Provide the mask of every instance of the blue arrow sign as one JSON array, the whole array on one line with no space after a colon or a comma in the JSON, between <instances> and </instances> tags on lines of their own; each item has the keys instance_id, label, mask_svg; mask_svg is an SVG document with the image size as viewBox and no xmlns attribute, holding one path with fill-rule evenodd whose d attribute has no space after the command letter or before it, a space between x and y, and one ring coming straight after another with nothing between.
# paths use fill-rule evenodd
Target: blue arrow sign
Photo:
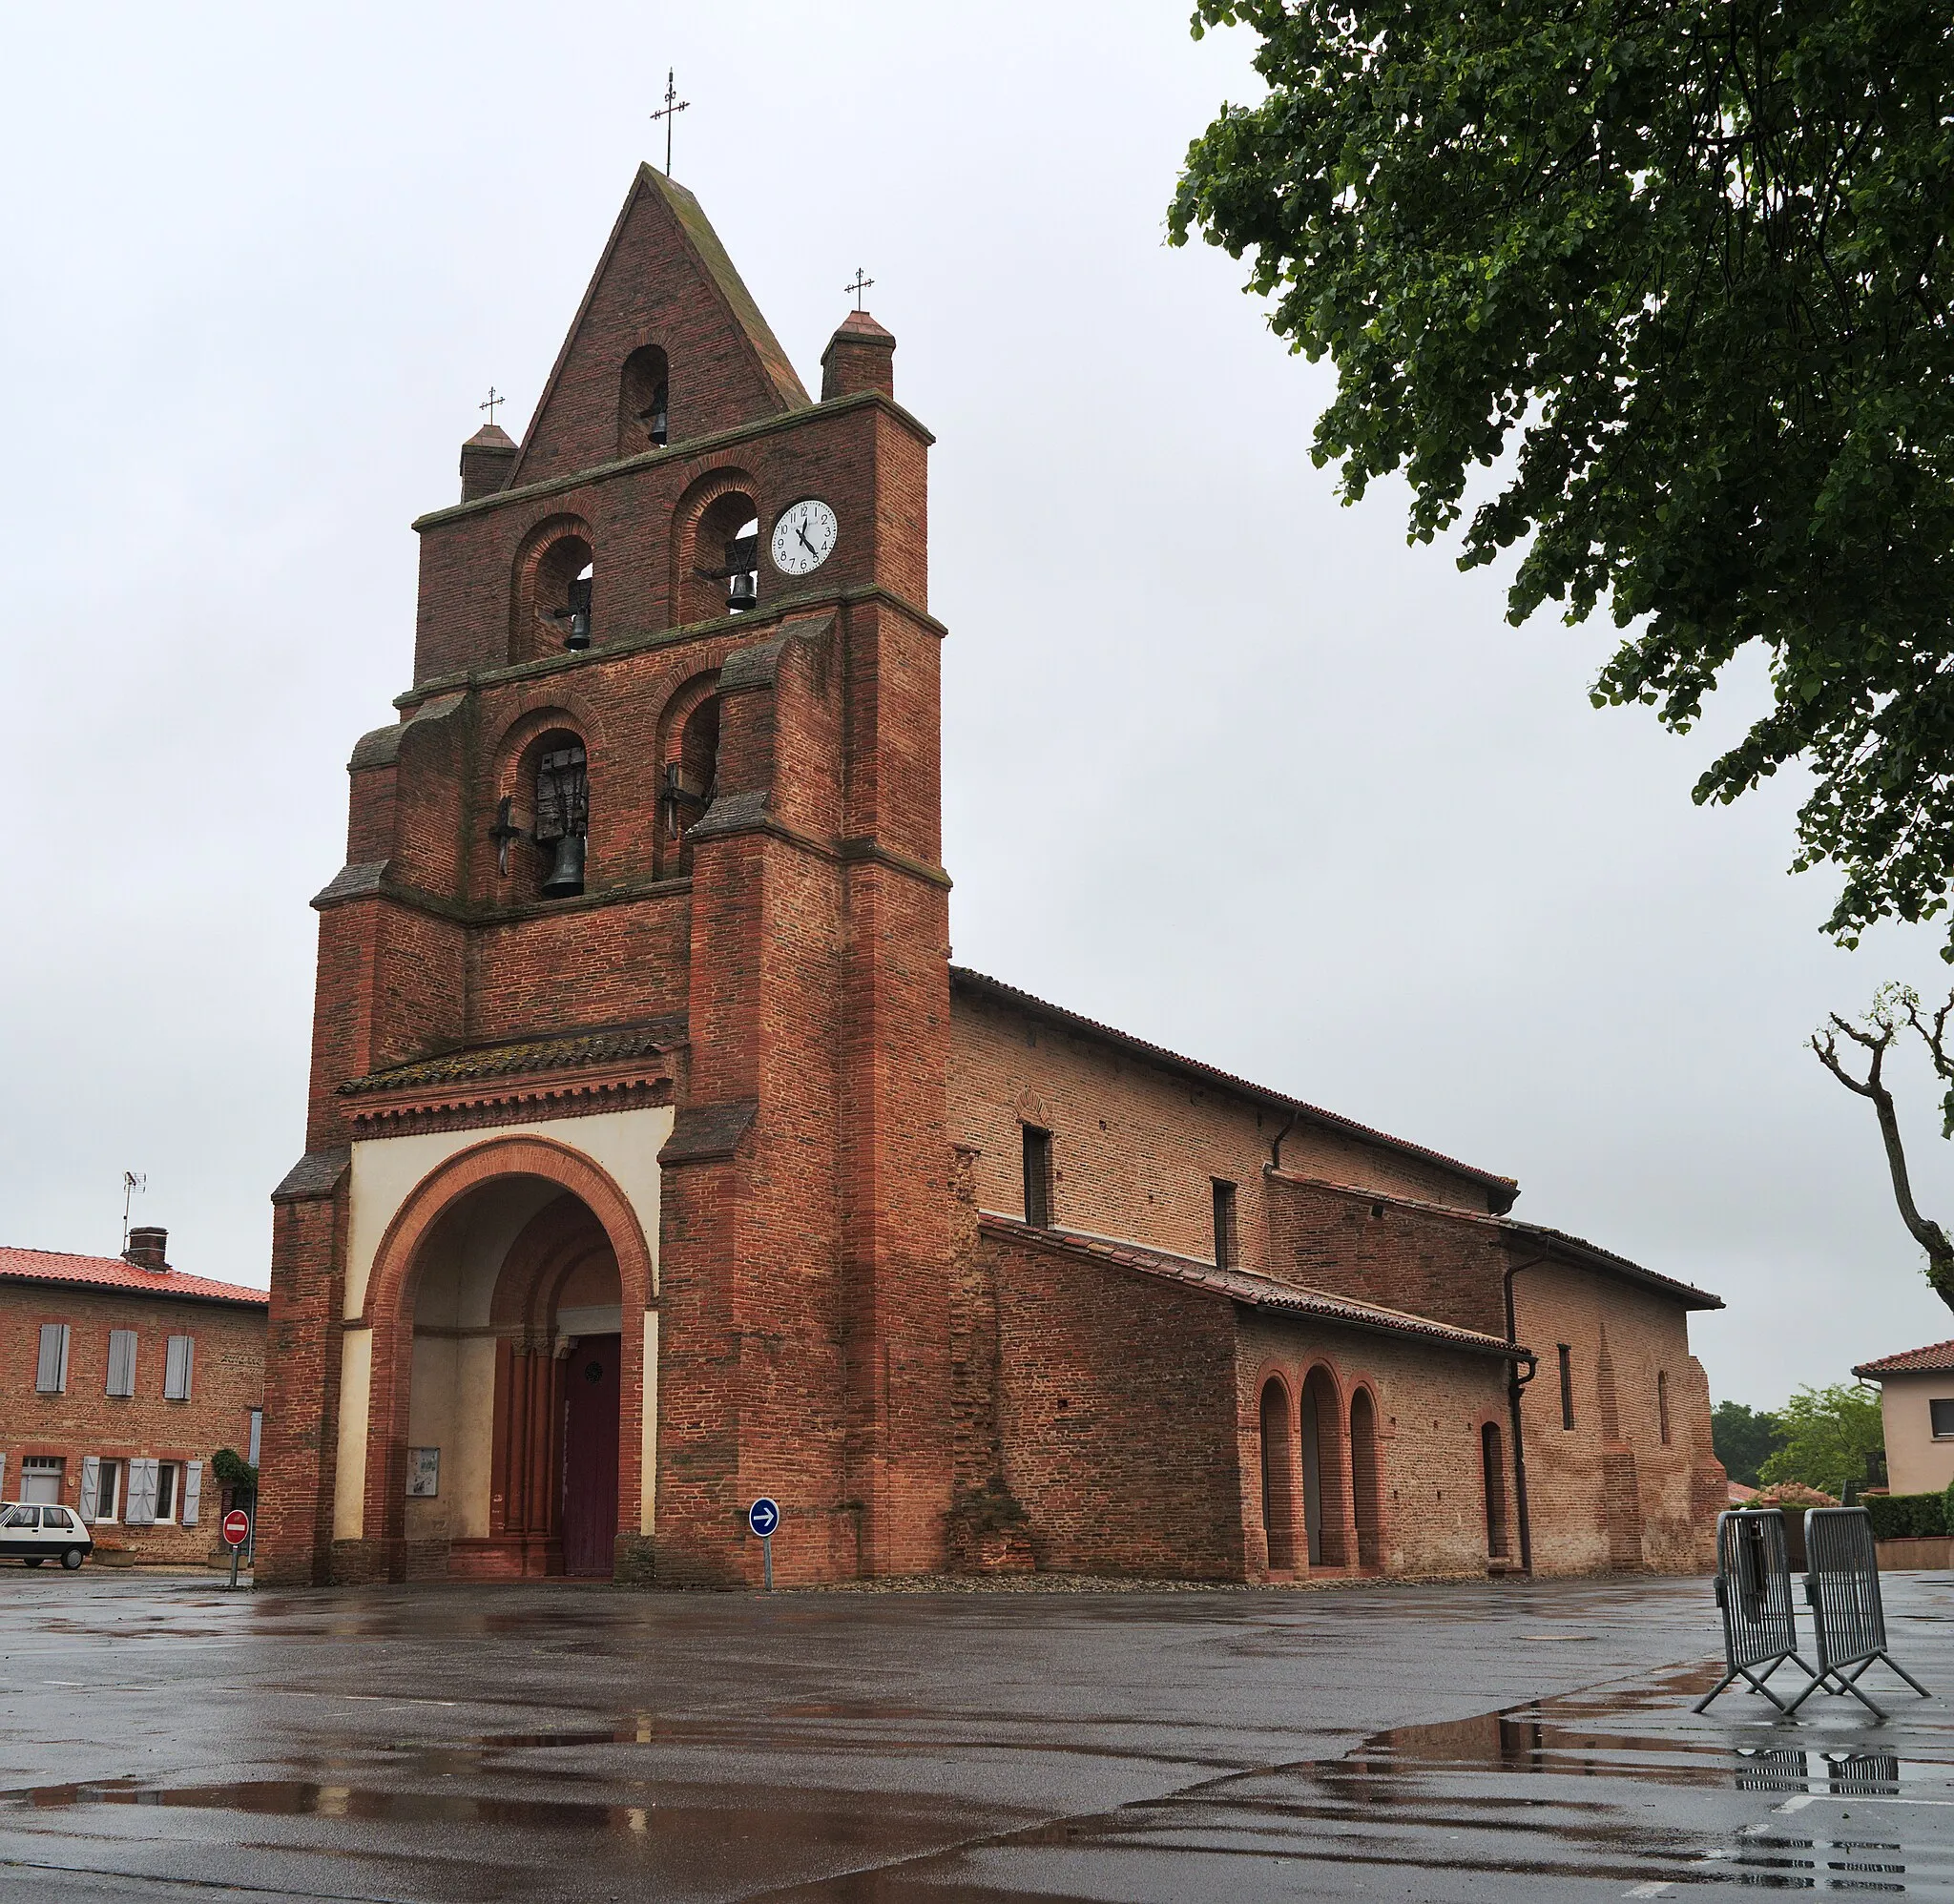
<instances>
[{"instance_id":1,"label":"blue arrow sign","mask_svg":"<svg viewBox=\"0 0 1954 1904\"><path fill-rule=\"evenodd\" d=\"M755 1535L763 1539L769 1538L778 1528L780 1519L780 1511L777 1502L769 1498L762 1497L755 1500L749 1508L748 1519L750 1529Z\"/></svg>"}]
</instances>

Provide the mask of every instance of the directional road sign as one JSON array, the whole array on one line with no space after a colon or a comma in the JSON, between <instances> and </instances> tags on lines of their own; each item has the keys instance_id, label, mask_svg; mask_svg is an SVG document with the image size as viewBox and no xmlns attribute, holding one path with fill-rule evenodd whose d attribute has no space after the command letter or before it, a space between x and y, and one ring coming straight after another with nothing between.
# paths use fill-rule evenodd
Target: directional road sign
<instances>
[{"instance_id":1,"label":"directional road sign","mask_svg":"<svg viewBox=\"0 0 1954 1904\"><path fill-rule=\"evenodd\" d=\"M777 1530L780 1520L780 1511L777 1502L770 1498L762 1497L754 1501L749 1508L748 1519L751 1531L758 1537L768 1539Z\"/></svg>"}]
</instances>

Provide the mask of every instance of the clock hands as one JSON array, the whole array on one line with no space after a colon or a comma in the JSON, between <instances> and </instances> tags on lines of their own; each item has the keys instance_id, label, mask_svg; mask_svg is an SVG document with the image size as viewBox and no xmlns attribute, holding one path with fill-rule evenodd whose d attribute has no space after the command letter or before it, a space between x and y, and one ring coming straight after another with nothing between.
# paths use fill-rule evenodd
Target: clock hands
<instances>
[{"instance_id":1,"label":"clock hands","mask_svg":"<svg viewBox=\"0 0 1954 1904\"><path fill-rule=\"evenodd\" d=\"M819 553L807 537L804 524L796 523L795 529L797 537L811 556L819 557Z\"/></svg>"}]
</instances>

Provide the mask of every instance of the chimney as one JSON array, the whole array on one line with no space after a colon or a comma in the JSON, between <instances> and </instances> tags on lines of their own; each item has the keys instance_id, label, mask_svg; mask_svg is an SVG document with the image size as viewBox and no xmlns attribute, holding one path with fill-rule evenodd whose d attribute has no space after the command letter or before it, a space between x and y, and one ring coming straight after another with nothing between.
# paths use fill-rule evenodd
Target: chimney
<instances>
[{"instance_id":1,"label":"chimney","mask_svg":"<svg viewBox=\"0 0 1954 1904\"><path fill-rule=\"evenodd\" d=\"M518 445L500 426L490 423L476 432L462 447L460 463L463 503L497 492L505 486L518 452Z\"/></svg>"},{"instance_id":2,"label":"chimney","mask_svg":"<svg viewBox=\"0 0 1954 1904\"><path fill-rule=\"evenodd\" d=\"M894 400L892 359L897 341L866 312L851 312L835 333L822 355L822 401L872 390Z\"/></svg>"},{"instance_id":3,"label":"chimney","mask_svg":"<svg viewBox=\"0 0 1954 1904\"><path fill-rule=\"evenodd\" d=\"M124 1259L135 1267L158 1273L165 1273L170 1269L166 1259L167 1231L164 1227L137 1226L129 1230L127 1246L123 1253Z\"/></svg>"}]
</instances>

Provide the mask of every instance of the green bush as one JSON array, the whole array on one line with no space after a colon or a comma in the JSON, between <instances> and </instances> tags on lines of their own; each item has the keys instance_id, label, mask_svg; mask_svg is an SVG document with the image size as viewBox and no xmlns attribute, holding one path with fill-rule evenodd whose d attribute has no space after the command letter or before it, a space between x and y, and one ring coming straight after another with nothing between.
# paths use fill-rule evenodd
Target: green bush
<instances>
[{"instance_id":1,"label":"green bush","mask_svg":"<svg viewBox=\"0 0 1954 1904\"><path fill-rule=\"evenodd\" d=\"M1874 1537L1880 1540L1938 1536L1949 1532L1947 1498L1940 1492L1894 1496L1865 1496L1860 1504L1866 1509Z\"/></svg>"}]
</instances>

